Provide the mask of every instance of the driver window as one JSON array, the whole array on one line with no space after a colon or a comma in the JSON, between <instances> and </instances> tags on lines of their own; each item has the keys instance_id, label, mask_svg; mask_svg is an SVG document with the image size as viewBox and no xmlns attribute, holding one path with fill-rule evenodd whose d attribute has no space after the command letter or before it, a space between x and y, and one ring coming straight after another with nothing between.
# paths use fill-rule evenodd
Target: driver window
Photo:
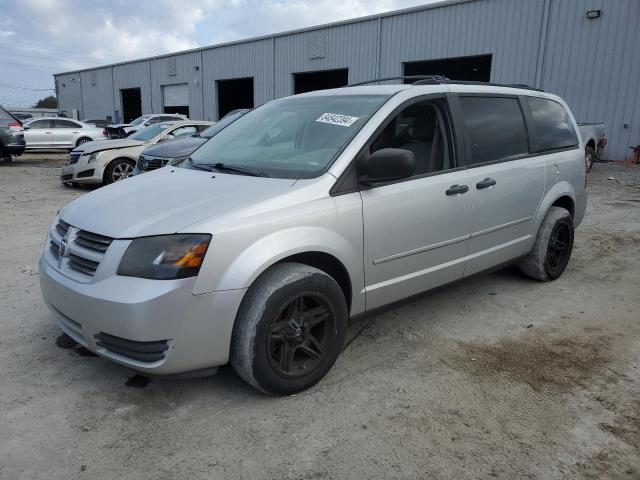
<instances>
[{"instance_id":1,"label":"driver window","mask_svg":"<svg viewBox=\"0 0 640 480\"><path fill-rule=\"evenodd\" d=\"M441 108L438 104L431 102L424 102L408 106L392 119L371 145L370 153L385 148L395 148L408 150L414 153L416 161L416 167L414 176L422 175L453 168L452 156L449 146L447 131Z\"/></svg>"}]
</instances>

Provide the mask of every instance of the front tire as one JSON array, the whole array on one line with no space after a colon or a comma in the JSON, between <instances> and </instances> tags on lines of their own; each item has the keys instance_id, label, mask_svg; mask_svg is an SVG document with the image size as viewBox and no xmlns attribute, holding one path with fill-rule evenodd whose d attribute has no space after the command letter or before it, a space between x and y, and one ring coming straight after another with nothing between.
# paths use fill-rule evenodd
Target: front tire
<instances>
[{"instance_id":1,"label":"front tire","mask_svg":"<svg viewBox=\"0 0 640 480\"><path fill-rule=\"evenodd\" d=\"M112 161L105 169L103 183L106 185L123 180L129 177L135 168L135 164L132 160L124 158L119 158Z\"/></svg>"},{"instance_id":2,"label":"front tire","mask_svg":"<svg viewBox=\"0 0 640 480\"><path fill-rule=\"evenodd\" d=\"M347 326L348 310L344 294L335 280L320 270L306 265L294 263L283 263L272 267L257 279L245 295L237 316L232 337L230 360L233 367L240 377L259 390L272 395L289 395L309 388L325 376L336 361L343 344Z\"/></svg>"},{"instance_id":3,"label":"front tire","mask_svg":"<svg viewBox=\"0 0 640 480\"><path fill-rule=\"evenodd\" d=\"M574 238L574 228L573 219L569 211L561 207L551 206L539 229L537 237L531 252L519 262L519 267L524 274L539 281L552 281L559 277L564 271L570 259L572 251Z\"/></svg>"}]
</instances>

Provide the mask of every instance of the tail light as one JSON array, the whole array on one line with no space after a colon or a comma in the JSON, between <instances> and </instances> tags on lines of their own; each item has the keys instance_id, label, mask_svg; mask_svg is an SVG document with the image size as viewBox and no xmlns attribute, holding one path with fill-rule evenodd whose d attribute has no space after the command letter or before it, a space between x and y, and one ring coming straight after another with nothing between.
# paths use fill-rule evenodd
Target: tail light
<instances>
[{"instance_id":1,"label":"tail light","mask_svg":"<svg viewBox=\"0 0 640 480\"><path fill-rule=\"evenodd\" d=\"M10 123L9 124L9 128L12 134L15 135L22 134L24 131L22 123L16 120Z\"/></svg>"},{"instance_id":2,"label":"tail light","mask_svg":"<svg viewBox=\"0 0 640 480\"><path fill-rule=\"evenodd\" d=\"M103 136L108 137L108 131L105 129L103 129L103 133L102 131Z\"/></svg>"}]
</instances>

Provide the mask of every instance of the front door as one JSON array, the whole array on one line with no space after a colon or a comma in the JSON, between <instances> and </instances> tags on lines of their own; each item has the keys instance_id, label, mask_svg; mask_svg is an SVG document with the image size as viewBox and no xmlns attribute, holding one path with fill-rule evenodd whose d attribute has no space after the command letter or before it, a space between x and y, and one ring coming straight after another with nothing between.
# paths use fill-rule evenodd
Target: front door
<instances>
[{"instance_id":1,"label":"front door","mask_svg":"<svg viewBox=\"0 0 640 480\"><path fill-rule=\"evenodd\" d=\"M457 166L445 100L444 98L410 104L404 108L382 129L365 154L384 148L399 148L413 151L417 166L414 176L400 182L379 185L362 190L364 233L364 259L366 302L368 310L408 297L462 277L468 243L471 208L468 171Z\"/></svg>"},{"instance_id":2,"label":"front door","mask_svg":"<svg viewBox=\"0 0 640 480\"><path fill-rule=\"evenodd\" d=\"M44 119L42 120L35 120L30 123L25 131L25 136L26 146L29 148L50 148L52 145L52 135L51 120Z\"/></svg>"},{"instance_id":3,"label":"front door","mask_svg":"<svg viewBox=\"0 0 640 480\"><path fill-rule=\"evenodd\" d=\"M533 218L544 193L545 183L545 167L544 158L531 156L522 108L518 96L485 96L460 94L459 99L461 112L467 135L467 161L470 177L470 196L473 207L467 265L465 271L465 277L521 256L530 251L534 239L531 232Z\"/></svg>"}]
</instances>

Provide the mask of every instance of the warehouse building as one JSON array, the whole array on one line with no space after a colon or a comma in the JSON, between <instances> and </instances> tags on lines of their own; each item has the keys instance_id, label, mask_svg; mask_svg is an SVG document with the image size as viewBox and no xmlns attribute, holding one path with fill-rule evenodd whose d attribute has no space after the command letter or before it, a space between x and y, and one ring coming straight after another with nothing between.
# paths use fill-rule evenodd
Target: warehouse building
<instances>
[{"instance_id":1,"label":"warehouse building","mask_svg":"<svg viewBox=\"0 0 640 480\"><path fill-rule=\"evenodd\" d=\"M452 0L444 2L341 22L89 69L54 75L60 109L82 118L111 116L126 122L144 113L179 112L195 119L216 120L232 109L257 106L276 98L312 90L337 87L376 78L405 75L440 74L452 79L527 84L561 95L569 102L579 122L605 123L609 141L606 152L607 158L622 159L629 155L629 146L640 143L640 39L637 22L640 17L640 2L636 0Z\"/></svg>"}]
</instances>

